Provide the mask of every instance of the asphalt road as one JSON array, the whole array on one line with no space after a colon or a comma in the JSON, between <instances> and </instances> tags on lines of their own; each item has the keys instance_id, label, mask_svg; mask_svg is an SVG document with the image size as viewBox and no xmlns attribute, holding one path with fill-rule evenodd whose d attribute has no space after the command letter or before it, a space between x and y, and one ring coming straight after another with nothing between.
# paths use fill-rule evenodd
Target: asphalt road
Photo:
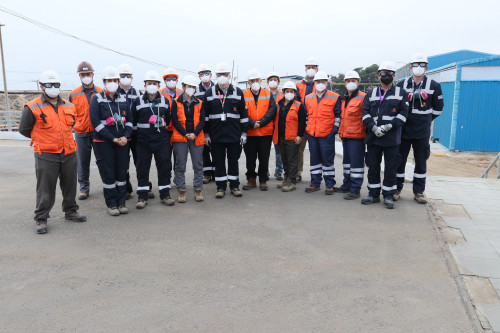
<instances>
[{"instance_id":1,"label":"asphalt road","mask_svg":"<svg viewBox=\"0 0 500 333\"><path fill-rule=\"evenodd\" d=\"M453 275L448 267L439 237L425 207L414 203L407 188L394 210L390 211L380 205L364 206L358 201L345 201L339 193L328 197L322 191L310 194L303 193L308 182L302 182L294 193L283 193L274 188L277 182L272 180L270 192L245 191L243 198L215 199L215 184L205 186L205 203L195 203L190 190L187 203L166 207L154 198L143 212L134 209L136 197L129 201L130 214L114 218L106 214L100 179L93 161L91 172L91 197L80 203L81 210L89 219L84 223L66 222L61 211L59 194L49 222L49 234L35 235L32 218L35 200L34 157L26 142L0 141L1 199L0 268L0 332L24 332L87 331L96 332L235 332L473 332L473 321L468 317ZM341 161L336 158L337 180L341 179ZM241 159L240 180L244 180L244 154ZM156 193L156 172L151 172Z\"/></svg>"}]
</instances>

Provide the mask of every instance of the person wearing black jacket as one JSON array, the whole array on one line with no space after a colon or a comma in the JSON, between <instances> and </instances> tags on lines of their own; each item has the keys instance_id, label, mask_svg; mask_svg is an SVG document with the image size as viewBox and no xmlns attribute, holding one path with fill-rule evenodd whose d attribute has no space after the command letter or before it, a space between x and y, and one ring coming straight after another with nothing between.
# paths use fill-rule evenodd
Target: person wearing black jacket
<instances>
[{"instance_id":1,"label":"person wearing black jacket","mask_svg":"<svg viewBox=\"0 0 500 333\"><path fill-rule=\"evenodd\" d=\"M230 84L231 70L229 66L225 63L219 63L216 68L217 84L210 89L206 91L202 104L203 111L205 115L205 137L206 143L212 145L212 153L215 160L215 177L217 188L216 198L224 198L228 180L230 188L232 194L237 197L241 197L242 193L239 188L239 172L238 161L241 154L241 146L245 144L247 139L246 135L248 128L248 115L243 97L243 93L240 88ZM228 164L228 171L226 174L226 153Z\"/></svg>"}]
</instances>

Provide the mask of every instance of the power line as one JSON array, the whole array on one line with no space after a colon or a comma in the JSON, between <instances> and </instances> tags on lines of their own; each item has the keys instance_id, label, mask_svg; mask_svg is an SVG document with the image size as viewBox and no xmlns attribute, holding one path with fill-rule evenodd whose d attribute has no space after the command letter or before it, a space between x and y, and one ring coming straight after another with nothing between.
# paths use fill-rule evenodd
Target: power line
<instances>
[{"instance_id":1,"label":"power line","mask_svg":"<svg viewBox=\"0 0 500 333\"><path fill-rule=\"evenodd\" d=\"M126 53L112 49L108 47L98 44L76 36L45 24L35 20L16 12L9 9L3 6L0 6L0 10L8 14L12 15L28 22L41 28L63 36L75 39L86 44L118 54L127 57L146 63L156 66L161 67L168 67L167 65L159 63L142 58ZM197 74L193 71L182 69L177 69L183 72L192 73Z\"/></svg>"}]
</instances>

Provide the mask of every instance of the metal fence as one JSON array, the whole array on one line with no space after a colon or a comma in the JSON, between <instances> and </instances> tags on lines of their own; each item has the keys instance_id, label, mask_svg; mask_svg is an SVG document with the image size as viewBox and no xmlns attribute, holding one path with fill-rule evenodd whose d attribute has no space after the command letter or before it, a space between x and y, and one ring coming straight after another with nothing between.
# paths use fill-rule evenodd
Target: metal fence
<instances>
[{"instance_id":1,"label":"metal fence","mask_svg":"<svg viewBox=\"0 0 500 333\"><path fill-rule=\"evenodd\" d=\"M9 110L11 111L0 110L0 130L1 132L6 131L18 131L19 127L19 123L21 115L21 111L17 111Z\"/></svg>"}]
</instances>

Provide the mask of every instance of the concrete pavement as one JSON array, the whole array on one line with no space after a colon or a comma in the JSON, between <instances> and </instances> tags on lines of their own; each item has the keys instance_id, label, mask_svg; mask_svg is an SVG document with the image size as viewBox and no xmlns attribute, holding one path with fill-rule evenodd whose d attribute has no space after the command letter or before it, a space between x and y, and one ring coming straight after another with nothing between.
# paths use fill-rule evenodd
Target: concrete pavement
<instances>
[{"instance_id":1,"label":"concrete pavement","mask_svg":"<svg viewBox=\"0 0 500 333\"><path fill-rule=\"evenodd\" d=\"M222 200L215 199L215 184L209 184L204 191L206 202L196 204L190 192L187 204L165 207L155 198L143 212L134 208L135 198L129 201L130 214L116 218L106 214L96 165L91 168L91 197L79 204L89 222L81 223L66 222L60 209L60 194L52 212L47 235L36 235L33 229L34 189L35 183L33 153L26 143L3 141L0 147L2 232L0 236L0 326L5 332L32 331L162 332L166 331L249 332L304 332L478 332L478 320L468 312L468 299L462 297L459 277L450 269L441 239L426 207L407 200L398 201L396 210L389 211L381 205L363 206L360 202L343 200L342 195L324 196L323 191L310 194L303 193L307 183L301 183L295 192L283 193L274 188L276 181L270 181L270 192L245 191L243 198L226 197ZM244 155L240 167L240 181L244 180ZM341 160L336 158L337 174L342 175ZM153 185L157 180L152 170Z\"/></svg>"}]
</instances>

